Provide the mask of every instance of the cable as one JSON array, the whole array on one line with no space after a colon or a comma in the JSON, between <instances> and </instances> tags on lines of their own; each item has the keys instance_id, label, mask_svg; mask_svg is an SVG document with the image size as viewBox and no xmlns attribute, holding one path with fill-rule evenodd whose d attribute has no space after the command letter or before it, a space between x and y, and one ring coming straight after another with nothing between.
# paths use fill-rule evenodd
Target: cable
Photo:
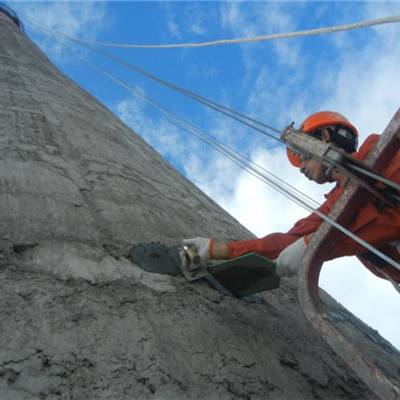
<instances>
[{"instance_id":1,"label":"cable","mask_svg":"<svg viewBox=\"0 0 400 400\"><path fill-rule=\"evenodd\" d=\"M196 101L229 117L261 133L278 142L282 143L281 139L262 128L264 128L280 134L282 130L280 130L230 108L219 104L198 94L162 79L154 75L149 73L143 69L118 58L112 55L97 49L91 46L84 44L79 41L50 29L39 26L38 29L47 34L56 38L61 37L78 44L82 45L98 54L110 59L119 64L165 86L170 88L179 93L191 98Z\"/></svg>"},{"instance_id":2,"label":"cable","mask_svg":"<svg viewBox=\"0 0 400 400\"><path fill-rule=\"evenodd\" d=\"M285 182L280 178L260 165L255 163L229 146L211 137L181 117L168 110L157 102L149 97L144 95L137 89L126 84L111 74L105 71L86 59L81 59L93 68L129 91L142 100L152 105L158 109L169 119L174 119L173 123L186 130L190 129L191 133L195 132L195 136L200 137L205 140L212 146L216 146L220 150L232 160L232 154L237 158L241 158L241 165L250 164L264 172L277 182L286 186L288 190L292 190L305 199L313 203L316 207L320 206L317 202L306 194L301 192L293 186Z\"/></svg>"},{"instance_id":3,"label":"cable","mask_svg":"<svg viewBox=\"0 0 400 400\"><path fill-rule=\"evenodd\" d=\"M263 170L266 174L271 176L274 179L263 178L268 180L266 182L272 184L275 189L287 196L287 192L282 192L281 185L287 186L287 191L292 190L298 192L298 195L304 197L304 199L311 201L317 206L320 206L315 200L285 182L278 177L234 150L234 149L222 143L211 137L190 123L165 108L155 101L145 96L138 90L133 88L116 78L112 75L102 70L90 63L94 67L99 71L141 99L151 104L160 110L175 125L184 129L212 146L218 151L233 161L243 169L246 169L246 163L253 165L251 172L247 169L254 177L261 173L256 168ZM313 209L310 205L310 210ZM273 179L277 181L274 182Z\"/></svg>"},{"instance_id":4,"label":"cable","mask_svg":"<svg viewBox=\"0 0 400 400\"><path fill-rule=\"evenodd\" d=\"M381 18L366 20L356 23L323 28L319 28L294 32L262 35L247 38L227 39L215 40L204 42L181 43L169 44L127 44L103 42L101 41L85 40L72 37L58 31L58 33L78 43L89 45L97 45L110 47L127 48L148 48L146 49L187 48L202 47L229 44L250 43L280 39L284 39L301 37L352 30L384 24L396 23L400 22L400 16L390 16Z\"/></svg>"},{"instance_id":5,"label":"cable","mask_svg":"<svg viewBox=\"0 0 400 400\"><path fill-rule=\"evenodd\" d=\"M59 36L63 37L71 41L81 44L95 52L104 56L128 68L180 93L194 99L194 100L238 121L251 128L281 143L282 141L280 137L277 137L253 125L253 123L278 133L282 131L273 127L230 108L224 106L184 88L169 82L149 73L143 69L134 65L128 63L114 56L87 45L83 41L44 27L32 21L29 21L40 28L39 29L48 34L56 37ZM350 167L366 175L374 178L399 191L400 191L400 185L397 184L385 178L363 169L356 166L350 165ZM391 195L397 200L400 199L395 195ZM400 16L398 17L387 17L390 18L399 18L400 22ZM394 23L399 21L390 21ZM246 120L251 122L252 123L246 122Z\"/></svg>"},{"instance_id":6,"label":"cable","mask_svg":"<svg viewBox=\"0 0 400 400\"><path fill-rule=\"evenodd\" d=\"M349 163L349 167L365 175L385 184L386 185L400 192L400 185L386 178L367 170L358 166Z\"/></svg>"},{"instance_id":7,"label":"cable","mask_svg":"<svg viewBox=\"0 0 400 400\"><path fill-rule=\"evenodd\" d=\"M314 213L343 233L400 271L400 264L395 261L344 227L339 224L328 216L313 208L305 199L301 199L298 195L291 192L289 188L282 187L280 183L274 181L261 173L251 165L244 165L243 156L236 154L226 146L213 139L196 127L169 111L138 91L133 89L128 85L116 78L111 74L105 72L106 76L112 77L112 80L116 82L133 94L155 105L165 113L181 122L186 128L185 130L190 131L207 143L210 144L248 172L273 187L288 198L308 211ZM278 178L278 181L284 182L282 179ZM95 67L99 70L101 68Z\"/></svg>"},{"instance_id":8,"label":"cable","mask_svg":"<svg viewBox=\"0 0 400 400\"><path fill-rule=\"evenodd\" d=\"M89 46L83 45L86 47L97 53L102 55L118 63L159 83L193 99L198 102L211 108L255 130L279 142L282 142L281 138L273 135L253 125L253 123L278 133L281 133L281 131L271 126L256 120L240 112L224 106L191 91L157 77L149 73L143 69L102 51ZM368 176L371 176L400 191L400 186L397 184L385 178L355 166L349 165L354 169ZM54 31L56 35L66 36L68 40L77 41L63 34L59 34ZM392 195L397 201L399 196ZM251 122L252 123L246 122L246 120Z\"/></svg>"}]
</instances>

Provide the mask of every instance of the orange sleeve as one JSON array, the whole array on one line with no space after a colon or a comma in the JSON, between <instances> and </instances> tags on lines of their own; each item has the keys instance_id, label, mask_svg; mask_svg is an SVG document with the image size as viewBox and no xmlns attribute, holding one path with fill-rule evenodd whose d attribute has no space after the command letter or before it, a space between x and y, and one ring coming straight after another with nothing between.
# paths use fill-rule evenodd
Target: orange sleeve
<instances>
[{"instance_id":1,"label":"orange sleeve","mask_svg":"<svg viewBox=\"0 0 400 400\"><path fill-rule=\"evenodd\" d=\"M229 258L234 258L247 253L255 252L273 260L277 258L281 251L299 238L299 236L282 233L273 233L259 239L236 241L227 242L227 246L229 254Z\"/></svg>"},{"instance_id":2,"label":"orange sleeve","mask_svg":"<svg viewBox=\"0 0 400 400\"><path fill-rule=\"evenodd\" d=\"M400 237L400 207L387 209L380 213L370 201L359 212L356 216L354 221L348 226L348 229L369 244L379 249L394 241L399 241ZM358 255L368 252L366 248L346 235L342 234L337 238L337 242L329 257L331 259L345 256Z\"/></svg>"},{"instance_id":3,"label":"orange sleeve","mask_svg":"<svg viewBox=\"0 0 400 400\"><path fill-rule=\"evenodd\" d=\"M229 258L234 258L250 252L255 252L264 256L270 259L276 259L285 248L301 237L315 232L321 224L322 220L318 215L313 213L308 216L296 222L292 228L286 233L272 233L262 238L249 240L237 241L232 241L227 243L228 253ZM326 196L327 200L323 203L319 209L319 211L325 214L328 214L337 198L341 195L342 190L336 187Z\"/></svg>"}]
</instances>

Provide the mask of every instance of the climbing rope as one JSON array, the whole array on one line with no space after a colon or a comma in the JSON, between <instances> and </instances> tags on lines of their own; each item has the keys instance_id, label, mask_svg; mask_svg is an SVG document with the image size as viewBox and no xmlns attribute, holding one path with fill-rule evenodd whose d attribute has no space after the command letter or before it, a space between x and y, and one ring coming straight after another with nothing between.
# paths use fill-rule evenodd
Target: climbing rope
<instances>
[{"instance_id":1,"label":"climbing rope","mask_svg":"<svg viewBox=\"0 0 400 400\"><path fill-rule=\"evenodd\" d=\"M114 43L90 40L79 39L60 32L56 33L81 44L90 45L95 45L122 48L146 48L150 49L183 48L191 48L230 44L251 43L281 39L286 39L332 33L353 30L380 25L400 22L400 16L390 16L381 18L366 20L357 23L306 30L286 33L282 33L265 35L261 35L253 37L232 39L225 39L201 42L166 44L130 44Z\"/></svg>"},{"instance_id":2,"label":"climbing rope","mask_svg":"<svg viewBox=\"0 0 400 400\"><path fill-rule=\"evenodd\" d=\"M306 210L315 214L358 243L400 271L400 264L393 260L389 257L326 215L322 213L307 201L317 202L297 189L293 190L293 186L289 185L285 181L256 164L230 147L214 139L187 121L173 113L158 103L142 93L136 88L133 88L109 73L89 62L91 66L127 90L141 100L153 105L161 111L174 124L184 128L188 132L196 136L213 147L218 151L230 159L243 169L280 192L289 199ZM398 285L391 279L390 280L398 292L399 290Z\"/></svg>"}]
</instances>

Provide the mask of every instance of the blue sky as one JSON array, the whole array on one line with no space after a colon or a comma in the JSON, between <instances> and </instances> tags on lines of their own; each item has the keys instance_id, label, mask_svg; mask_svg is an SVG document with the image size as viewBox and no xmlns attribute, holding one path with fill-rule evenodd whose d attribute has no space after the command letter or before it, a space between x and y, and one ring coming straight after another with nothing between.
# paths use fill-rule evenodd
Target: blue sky
<instances>
[{"instance_id":1,"label":"blue sky","mask_svg":"<svg viewBox=\"0 0 400 400\"><path fill-rule=\"evenodd\" d=\"M151 44L200 41L294 31L357 22L361 20L400 14L400 3L374 2L297 2L61 2L7 2L23 16L28 34L61 70L106 105L162 154L172 164L259 237L274 231L285 231L306 212L260 182L251 177L202 143L168 123L155 111L89 68L80 58L86 57L128 83L136 85L145 93L215 137L234 147L319 201L330 188L310 182L287 163L283 148L265 137L99 56L44 36L29 24L28 18L75 37L119 43ZM400 24L320 36L249 44L189 49L102 49L165 79L280 128L294 121L298 126L308 114L325 108L342 112L359 128L361 141L373 132L381 133L399 106L400 81L398 71L400 52L398 45ZM400 349L400 335L398 328L399 297L390 285L365 270L355 258L346 258L326 263L321 278L321 286Z\"/></svg>"}]
</instances>

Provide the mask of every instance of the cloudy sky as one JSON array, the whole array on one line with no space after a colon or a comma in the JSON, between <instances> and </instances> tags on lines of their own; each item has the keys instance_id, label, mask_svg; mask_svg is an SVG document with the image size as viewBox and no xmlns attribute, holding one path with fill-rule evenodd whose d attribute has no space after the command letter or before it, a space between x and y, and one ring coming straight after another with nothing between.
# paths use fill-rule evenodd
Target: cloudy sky
<instances>
[{"instance_id":1,"label":"cloudy sky","mask_svg":"<svg viewBox=\"0 0 400 400\"><path fill-rule=\"evenodd\" d=\"M127 83L137 86L143 94L154 99L216 138L228 144L320 202L331 187L310 182L287 162L284 148L266 137L142 77L89 51L43 35L29 20L78 38L119 43L153 44L211 40L286 32L351 23L391 15L400 15L400 3L370 2L278 2L57 2L7 2L23 16L28 34L61 70L99 99L161 153L172 164L259 237L271 232L288 230L298 218L308 213L233 164L186 132L170 124L159 113L91 69L81 60L87 58ZM399 106L400 81L398 71L400 56L398 42L400 23L373 28L313 37L249 44L189 49L103 49L160 77L281 129L294 121L298 126L309 113L327 109L342 112L359 128L361 141L371 133L381 133ZM400 349L399 317L400 297L388 283L375 277L354 258L349 257L325 263L319 284L338 300Z\"/></svg>"}]
</instances>

